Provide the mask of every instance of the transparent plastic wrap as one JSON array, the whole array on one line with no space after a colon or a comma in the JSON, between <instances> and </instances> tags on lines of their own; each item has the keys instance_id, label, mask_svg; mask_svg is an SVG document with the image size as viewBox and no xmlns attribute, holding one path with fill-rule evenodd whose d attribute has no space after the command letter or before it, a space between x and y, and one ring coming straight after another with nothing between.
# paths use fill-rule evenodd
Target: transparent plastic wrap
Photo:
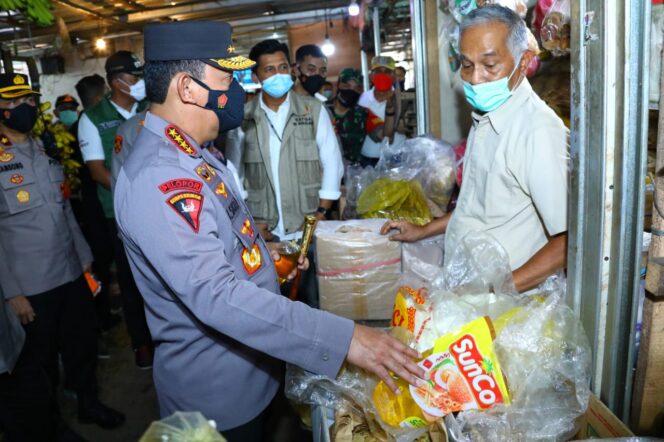
<instances>
[{"instance_id":1,"label":"transparent plastic wrap","mask_svg":"<svg viewBox=\"0 0 664 442\"><path fill-rule=\"evenodd\" d=\"M568 54L570 50L570 36L571 32L570 21L570 4L569 0L556 0L552 5L543 20L540 35L543 47L552 53L551 54L557 57Z\"/></svg>"},{"instance_id":2,"label":"transparent plastic wrap","mask_svg":"<svg viewBox=\"0 0 664 442\"><path fill-rule=\"evenodd\" d=\"M376 172L373 167L369 166L363 168L358 165L351 165L346 168L345 176L346 200L346 205L342 215L342 219L346 220L358 218L357 209L357 202L361 193L376 177Z\"/></svg>"},{"instance_id":3,"label":"transparent plastic wrap","mask_svg":"<svg viewBox=\"0 0 664 442\"><path fill-rule=\"evenodd\" d=\"M447 0L447 9L457 22L461 23L464 17L478 7L476 0Z\"/></svg>"},{"instance_id":4,"label":"transparent plastic wrap","mask_svg":"<svg viewBox=\"0 0 664 442\"><path fill-rule=\"evenodd\" d=\"M325 376L314 374L294 365L287 364L285 380L285 394L287 398L299 404L320 405L330 409L338 409L343 408L350 409L360 412L371 408L370 399L367 393L369 387L373 388L374 380L365 372L351 365L344 364L341 369L336 379L331 379Z\"/></svg>"},{"instance_id":5,"label":"transparent plastic wrap","mask_svg":"<svg viewBox=\"0 0 664 442\"><path fill-rule=\"evenodd\" d=\"M438 206L441 211L446 212L450 198L455 186L455 174L457 165L455 157L455 151L451 145L441 140L428 136L422 136L407 140L403 145L395 147L388 146L382 151L380 160L376 169L383 175L396 180L410 180L417 179L420 183L426 197Z\"/></svg>"},{"instance_id":6,"label":"transparent plastic wrap","mask_svg":"<svg viewBox=\"0 0 664 442\"><path fill-rule=\"evenodd\" d=\"M388 237L380 234L380 230L386 219L330 221L319 222L315 232L317 273L319 290L320 308L354 320L375 320L391 318L394 296L398 289L401 269L401 244L396 241L390 241Z\"/></svg>"},{"instance_id":7,"label":"transparent plastic wrap","mask_svg":"<svg viewBox=\"0 0 664 442\"><path fill-rule=\"evenodd\" d=\"M424 287L419 287L413 284L409 285L404 283L399 289L395 298L391 324L392 327L391 334L407 345L421 353L432 348L433 342L437 336L435 333L435 328L432 321L433 307L429 297L428 290Z\"/></svg>"},{"instance_id":8,"label":"transparent plastic wrap","mask_svg":"<svg viewBox=\"0 0 664 442\"><path fill-rule=\"evenodd\" d=\"M512 397L512 403L509 407L499 406L483 413L470 411L459 413L457 420L467 441L567 441L578 431L579 420L586 411L590 394L591 358L590 346L582 326L572 310L564 303L564 290L559 282L554 279L540 289L540 294L527 297L524 305L516 308L506 314L495 342L496 352L506 375Z\"/></svg>"},{"instance_id":9,"label":"transparent plastic wrap","mask_svg":"<svg viewBox=\"0 0 664 442\"><path fill-rule=\"evenodd\" d=\"M516 290L512 278L512 273L509 263L509 257L506 251L491 234L483 232L470 232L462 238L455 250L446 259L446 264L440 276L433 281L432 287L437 290L451 291L457 295L491 293L510 295L516 295Z\"/></svg>"},{"instance_id":10,"label":"transparent plastic wrap","mask_svg":"<svg viewBox=\"0 0 664 442\"><path fill-rule=\"evenodd\" d=\"M356 165L351 165L346 168L346 173L344 176L344 180L346 188L346 206L342 215L342 219L357 219L357 200L359 199L362 192L370 183L376 179L377 172L372 166L363 167Z\"/></svg>"},{"instance_id":11,"label":"transparent plastic wrap","mask_svg":"<svg viewBox=\"0 0 664 442\"><path fill-rule=\"evenodd\" d=\"M510 9L518 14L521 18L525 18L528 10L528 6L524 0L477 0L478 7L481 7L492 4L497 4L505 7Z\"/></svg>"},{"instance_id":12,"label":"transparent plastic wrap","mask_svg":"<svg viewBox=\"0 0 664 442\"><path fill-rule=\"evenodd\" d=\"M213 424L204 418L202 414L198 412L177 412L161 420L153 422L141 438L139 442L226 442L226 438L222 437Z\"/></svg>"},{"instance_id":13,"label":"transparent plastic wrap","mask_svg":"<svg viewBox=\"0 0 664 442\"><path fill-rule=\"evenodd\" d=\"M533 31L535 35L539 36L541 32L542 24L543 21L551 7L556 0L537 0L537 1L533 10L531 26Z\"/></svg>"},{"instance_id":14,"label":"transparent plastic wrap","mask_svg":"<svg viewBox=\"0 0 664 442\"><path fill-rule=\"evenodd\" d=\"M408 286L403 278L395 301L390 334L424 354L420 364L428 373L425 379L435 390L410 387L400 379L394 379L402 390L402 395L395 396L380 382L361 371L343 371L335 382L319 377L287 381L288 396L301 402L318 403L338 410L340 405L349 406L364 416L372 436L379 440L411 441L422 434L426 426L443 419L455 441L565 441L574 436L587 407L590 394L591 352L585 333L575 314L564 302L564 278L556 275L528 294L517 294L512 279L507 254L490 234L472 233L462 239L441 270L431 275L432 283ZM497 386L502 375L505 381L499 389L504 400L486 403L487 407L471 405L489 396L475 396L475 384L467 378L479 375L494 375ZM461 346L468 336L473 337L475 344L463 350ZM455 353L477 349L457 358ZM474 370L465 370L472 358ZM460 410L455 418L451 412ZM441 356L449 353L453 358Z\"/></svg>"},{"instance_id":15,"label":"transparent plastic wrap","mask_svg":"<svg viewBox=\"0 0 664 442\"><path fill-rule=\"evenodd\" d=\"M397 180L384 177L378 179L367 186L361 194L357 203L357 213L362 218L386 218L394 220L405 220L417 225L425 225L433 219L421 186L417 180Z\"/></svg>"},{"instance_id":16,"label":"transparent plastic wrap","mask_svg":"<svg viewBox=\"0 0 664 442\"><path fill-rule=\"evenodd\" d=\"M402 273L404 278L408 278L410 283L420 286L428 285L432 279L442 271L444 255L444 234L411 243L402 242Z\"/></svg>"}]
</instances>

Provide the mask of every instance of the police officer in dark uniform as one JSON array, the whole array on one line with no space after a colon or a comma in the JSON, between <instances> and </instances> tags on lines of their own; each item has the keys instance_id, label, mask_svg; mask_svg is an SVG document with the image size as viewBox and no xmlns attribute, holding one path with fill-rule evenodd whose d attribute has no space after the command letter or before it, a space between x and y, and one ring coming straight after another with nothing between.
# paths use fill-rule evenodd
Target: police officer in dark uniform
<instances>
[{"instance_id":1,"label":"police officer in dark uniform","mask_svg":"<svg viewBox=\"0 0 664 442\"><path fill-rule=\"evenodd\" d=\"M418 354L384 333L282 297L273 263L276 253L263 241L226 165L203 146L217 138L219 132L239 126L243 118L244 91L233 78L232 71L250 68L254 63L234 53L229 25L222 22L177 22L145 26L144 77L150 106L143 127L119 173L114 196L117 221L138 287L145 301L148 322L155 345L154 376L162 417L179 410L196 410L215 422L229 442L263 441L262 429L267 409L283 378L281 359L334 378L345 360L375 373L396 389L388 370L415 385L423 373L412 360ZM301 260L302 270L309 265Z\"/></svg>"},{"instance_id":2,"label":"police officer in dark uniform","mask_svg":"<svg viewBox=\"0 0 664 442\"><path fill-rule=\"evenodd\" d=\"M24 365L31 367L43 367L50 376L53 386L57 381L57 353L61 353L67 382L76 392L78 399L78 417L81 422L95 423L106 428L116 427L124 421L123 415L101 404L97 399L96 370L96 323L93 298L82 273L91 267L92 254L76 222L70 205L63 195L64 176L62 166L57 159L47 156L41 141L30 134L37 119L36 93L30 87L27 76L19 74L0 74L0 247L6 254L6 265L0 267L0 283L6 302L22 322L26 335L26 347L36 350L22 355Z\"/></svg>"}]
</instances>

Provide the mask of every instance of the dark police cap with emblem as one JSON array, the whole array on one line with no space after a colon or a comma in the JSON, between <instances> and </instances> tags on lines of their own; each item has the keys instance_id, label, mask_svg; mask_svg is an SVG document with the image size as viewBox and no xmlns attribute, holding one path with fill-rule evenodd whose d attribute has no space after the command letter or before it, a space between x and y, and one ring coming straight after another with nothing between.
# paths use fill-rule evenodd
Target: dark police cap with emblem
<instances>
[{"instance_id":1,"label":"dark police cap with emblem","mask_svg":"<svg viewBox=\"0 0 664 442\"><path fill-rule=\"evenodd\" d=\"M213 21L187 21L179 22L148 24L144 29L144 54L146 62L157 61L200 60L216 68L233 71L247 69L253 66L255 62L245 57L236 54L231 37L231 26L225 22Z\"/></svg>"},{"instance_id":2,"label":"dark police cap with emblem","mask_svg":"<svg viewBox=\"0 0 664 442\"><path fill-rule=\"evenodd\" d=\"M30 94L40 94L32 89L26 75L15 73L2 73L0 76L0 98L5 99L11 99Z\"/></svg>"},{"instance_id":3,"label":"dark police cap with emblem","mask_svg":"<svg viewBox=\"0 0 664 442\"><path fill-rule=\"evenodd\" d=\"M105 63L105 70L107 74L122 73L127 73L136 76L143 76L143 68L140 60L137 55L129 51L124 50L120 50L108 57Z\"/></svg>"}]
</instances>

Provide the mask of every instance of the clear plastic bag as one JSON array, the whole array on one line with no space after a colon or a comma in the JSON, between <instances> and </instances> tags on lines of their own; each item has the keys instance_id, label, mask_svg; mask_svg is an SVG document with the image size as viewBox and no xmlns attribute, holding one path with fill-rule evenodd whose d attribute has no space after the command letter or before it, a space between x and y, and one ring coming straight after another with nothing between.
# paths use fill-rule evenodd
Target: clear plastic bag
<instances>
[{"instance_id":1,"label":"clear plastic bag","mask_svg":"<svg viewBox=\"0 0 664 442\"><path fill-rule=\"evenodd\" d=\"M347 408L362 412L370 407L370 399L366 393L371 380L365 372L351 365L343 365L336 379L331 379L325 376L314 374L294 365L288 364L286 372L284 389L287 398L299 404L318 405L331 409Z\"/></svg>"},{"instance_id":2,"label":"clear plastic bag","mask_svg":"<svg viewBox=\"0 0 664 442\"><path fill-rule=\"evenodd\" d=\"M360 196L357 203L357 213L362 218L387 218L393 220L404 220L417 225L425 225L432 220L431 212L428 206L420 183L416 180L394 180L390 178L384 177L378 179L367 186Z\"/></svg>"},{"instance_id":3,"label":"clear plastic bag","mask_svg":"<svg viewBox=\"0 0 664 442\"><path fill-rule=\"evenodd\" d=\"M455 187L455 175L457 166L454 149L451 145L441 140L428 136L423 136L410 139L398 146L386 146L381 153L381 157L375 171L381 176L394 180L419 181L426 198L434 203L442 212L446 212L451 195Z\"/></svg>"},{"instance_id":4,"label":"clear plastic bag","mask_svg":"<svg viewBox=\"0 0 664 442\"><path fill-rule=\"evenodd\" d=\"M590 395L591 353L587 337L576 315L564 302L564 290L555 279L542 288L540 295L528 297L524 305L511 311L495 341L495 348L508 381L512 398L511 406L500 406L483 413L471 411L460 413L457 418L467 441L567 441L578 431L579 418L585 413Z\"/></svg>"},{"instance_id":5,"label":"clear plastic bag","mask_svg":"<svg viewBox=\"0 0 664 442\"><path fill-rule=\"evenodd\" d=\"M478 7L482 7L491 4L497 4L505 7L510 9L518 14L521 18L525 18L528 10L528 6L524 0L477 0Z\"/></svg>"},{"instance_id":6,"label":"clear plastic bag","mask_svg":"<svg viewBox=\"0 0 664 442\"><path fill-rule=\"evenodd\" d=\"M422 287L429 284L432 279L441 272L444 256L444 234L410 243L406 242L402 242L402 276L407 279L407 285Z\"/></svg>"},{"instance_id":7,"label":"clear plastic bag","mask_svg":"<svg viewBox=\"0 0 664 442\"><path fill-rule=\"evenodd\" d=\"M543 47L552 53L551 54L557 57L568 54L570 50L570 36L571 32L570 23L570 4L569 0L556 0L547 13L543 20L540 35Z\"/></svg>"},{"instance_id":8,"label":"clear plastic bag","mask_svg":"<svg viewBox=\"0 0 664 442\"><path fill-rule=\"evenodd\" d=\"M487 441L564 441L576 434L580 420L587 408L590 393L591 353L587 337L576 315L564 302L565 282L562 276L553 276L534 291L521 295L516 293L507 254L490 234L472 233L463 238L443 269L431 275L431 287L419 287L410 294L413 302L394 307L408 320L396 322L393 317L392 335L421 351L431 348L431 342L481 316L491 316L496 336L493 345L496 357L507 382L511 405L499 404L485 411L469 410L459 412L456 418L451 415L445 416L445 422L454 440L468 442ZM308 403L318 403L331 408L350 406L365 416L373 433L387 435L379 440L412 441L422 433L422 428L402 428L388 425L380 420L371 398L378 381L360 370L343 370L336 380L305 374L287 376L287 394L295 400ZM378 418L380 429L371 427Z\"/></svg>"},{"instance_id":9,"label":"clear plastic bag","mask_svg":"<svg viewBox=\"0 0 664 442\"><path fill-rule=\"evenodd\" d=\"M357 208L357 202L361 193L375 178L377 174L373 167L369 166L363 168L358 165L351 165L347 167L345 174L346 200L346 205L342 217L343 220L358 219Z\"/></svg>"},{"instance_id":10,"label":"clear plastic bag","mask_svg":"<svg viewBox=\"0 0 664 442\"><path fill-rule=\"evenodd\" d=\"M198 412L178 412L161 420L153 422L141 438L139 442L226 442L226 439L222 437L215 427Z\"/></svg>"},{"instance_id":11,"label":"clear plastic bag","mask_svg":"<svg viewBox=\"0 0 664 442\"><path fill-rule=\"evenodd\" d=\"M462 22L464 17L478 7L476 0L447 0L447 8L456 21L460 23Z\"/></svg>"},{"instance_id":12,"label":"clear plastic bag","mask_svg":"<svg viewBox=\"0 0 664 442\"><path fill-rule=\"evenodd\" d=\"M509 256L505 250L491 234L483 232L469 232L460 242L456 249L452 251L450 256L446 257L446 265L439 277L432 282L433 289L450 291L458 295L471 294L494 293L508 295L515 295L516 291L512 278L512 274L509 262Z\"/></svg>"}]
</instances>

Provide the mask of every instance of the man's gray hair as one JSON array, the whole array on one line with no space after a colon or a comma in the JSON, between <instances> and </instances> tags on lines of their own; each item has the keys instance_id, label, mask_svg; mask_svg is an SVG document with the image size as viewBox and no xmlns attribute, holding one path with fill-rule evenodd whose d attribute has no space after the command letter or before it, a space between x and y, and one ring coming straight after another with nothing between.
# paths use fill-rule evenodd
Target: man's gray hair
<instances>
[{"instance_id":1,"label":"man's gray hair","mask_svg":"<svg viewBox=\"0 0 664 442\"><path fill-rule=\"evenodd\" d=\"M516 64L522 55L528 48L528 38L526 25L519 15L510 9L496 4L492 4L474 10L465 17L460 26L460 37L464 31L472 27L494 22L501 23L507 26L508 30L508 37L507 44Z\"/></svg>"}]
</instances>

